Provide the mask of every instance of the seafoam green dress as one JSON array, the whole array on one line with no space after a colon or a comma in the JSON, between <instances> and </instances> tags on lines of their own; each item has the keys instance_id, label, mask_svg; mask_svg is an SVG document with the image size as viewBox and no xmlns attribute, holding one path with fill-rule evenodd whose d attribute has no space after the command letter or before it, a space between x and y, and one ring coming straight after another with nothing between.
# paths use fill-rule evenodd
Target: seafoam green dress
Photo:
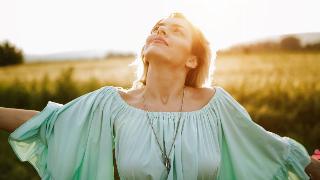
<instances>
[{"instance_id":1,"label":"seafoam green dress","mask_svg":"<svg viewBox=\"0 0 320 180\"><path fill-rule=\"evenodd\" d=\"M262 180L309 179L304 169L311 162L310 157L304 146L290 137L282 137L266 130L254 122L246 111L226 90L219 86L215 86L216 92L205 106L198 110L187 112L182 112L181 122L178 128L177 124L180 112L148 112L162 147L165 142L168 153L176 127L178 131L175 144L170 154L171 162L171 169L167 177L165 165L161 162L161 153L151 128L147 121L146 111L132 106L122 99L118 91L118 87L110 86L105 86L96 90L81 96L64 105L49 101L46 107L11 133L8 140L15 153L20 160L30 162L38 172L42 179L69 180L74 179L89 180L114 180L114 173L113 152L115 154L118 172L121 179L136 180L152 179L157 180L194 180L198 179L239 180Z\"/></svg>"}]
</instances>

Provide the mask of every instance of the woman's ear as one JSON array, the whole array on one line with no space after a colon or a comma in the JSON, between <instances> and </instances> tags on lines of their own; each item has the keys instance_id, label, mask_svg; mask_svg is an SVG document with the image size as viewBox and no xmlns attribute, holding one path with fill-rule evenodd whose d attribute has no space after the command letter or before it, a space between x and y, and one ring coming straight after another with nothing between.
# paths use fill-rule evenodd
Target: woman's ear
<instances>
[{"instance_id":1,"label":"woman's ear","mask_svg":"<svg viewBox=\"0 0 320 180\"><path fill-rule=\"evenodd\" d=\"M193 55L193 56L190 57L186 62L186 66L190 68L196 68L198 64L197 59L197 57Z\"/></svg>"}]
</instances>

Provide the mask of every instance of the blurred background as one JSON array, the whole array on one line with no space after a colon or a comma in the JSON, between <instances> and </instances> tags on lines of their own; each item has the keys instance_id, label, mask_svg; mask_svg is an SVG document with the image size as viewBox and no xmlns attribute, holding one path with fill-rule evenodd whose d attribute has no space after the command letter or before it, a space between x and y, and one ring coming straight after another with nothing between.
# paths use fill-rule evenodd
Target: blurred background
<instances>
[{"instance_id":1,"label":"blurred background","mask_svg":"<svg viewBox=\"0 0 320 180\"><path fill-rule=\"evenodd\" d=\"M264 1L254 0L192 0L183 2L175 0L149 1L145 0L131 1L120 0L116 1L88 0L27 0L0 0L0 107L42 110L49 100L64 104L84 94L104 86L118 86L129 88L135 78L135 68L128 65L139 57L139 53L152 26L160 19L176 11L184 13L190 21L201 29L211 44L212 50L217 56L211 60L215 65L212 84L221 86L231 93L234 98L247 109L253 120L268 130L283 136L288 136L303 144L311 155L316 148L320 148L320 21L319 2L310 0L301 1L283 0L279 1L273 0ZM8 144L8 132L0 131L0 179L41 179L29 163L20 162Z\"/></svg>"}]
</instances>

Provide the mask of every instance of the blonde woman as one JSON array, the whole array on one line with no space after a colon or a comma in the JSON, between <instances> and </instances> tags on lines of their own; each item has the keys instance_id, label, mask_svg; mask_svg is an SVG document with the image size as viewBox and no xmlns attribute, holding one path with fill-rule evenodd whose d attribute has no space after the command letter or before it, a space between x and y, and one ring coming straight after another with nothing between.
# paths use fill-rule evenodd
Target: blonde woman
<instances>
[{"instance_id":1,"label":"blonde woman","mask_svg":"<svg viewBox=\"0 0 320 180\"><path fill-rule=\"evenodd\" d=\"M212 69L211 57L209 45L203 34L180 13L174 13L169 16L157 22L146 40L141 52L142 73L129 90L111 86L106 86L81 96L64 105L49 101L46 107L40 112L34 111L2 108L0 112L1 118L1 128L11 132L8 140L14 151L20 160L30 162L38 172L42 179L68 180L73 179L109 180L117 178L123 179L188 180L203 179L236 180L307 179L311 176L315 179L319 178L319 162L311 159L306 150L300 143L288 137L281 137L264 129L253 121L247 112L226 90L219 86L211 86L210 73Z\"/></svg>"}]
</instances>

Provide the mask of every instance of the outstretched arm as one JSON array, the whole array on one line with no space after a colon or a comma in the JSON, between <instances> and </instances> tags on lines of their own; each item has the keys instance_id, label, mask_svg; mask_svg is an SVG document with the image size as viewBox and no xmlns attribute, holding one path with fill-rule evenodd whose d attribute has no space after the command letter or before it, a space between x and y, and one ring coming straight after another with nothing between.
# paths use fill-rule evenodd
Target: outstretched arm
<instances>
[{"instance_id":1,"label":"outstretched arm","mask_svg":"<svg viewBox=\"0 0 320 180\"><path fill-rule=\"evenodd\" d=\"M310 157L311 159L311 163L306 166L305 171L311 178L311 180L320 180L320 160L318 160L314 158Z\"/></svg>"},{"instance_id":2,"label":"outstretched arm","mask_svg":"<svg viewBox=\"0 0 320 180\"><path fill-rule=\"evenodd\" d=\"M29 110L12 108L8 108L0 107L0 130L3 130L8 132L12 132L22 124L29 119L38 113L39 113L39 111L33 110Z\"/></svg>"}]
</instances>

